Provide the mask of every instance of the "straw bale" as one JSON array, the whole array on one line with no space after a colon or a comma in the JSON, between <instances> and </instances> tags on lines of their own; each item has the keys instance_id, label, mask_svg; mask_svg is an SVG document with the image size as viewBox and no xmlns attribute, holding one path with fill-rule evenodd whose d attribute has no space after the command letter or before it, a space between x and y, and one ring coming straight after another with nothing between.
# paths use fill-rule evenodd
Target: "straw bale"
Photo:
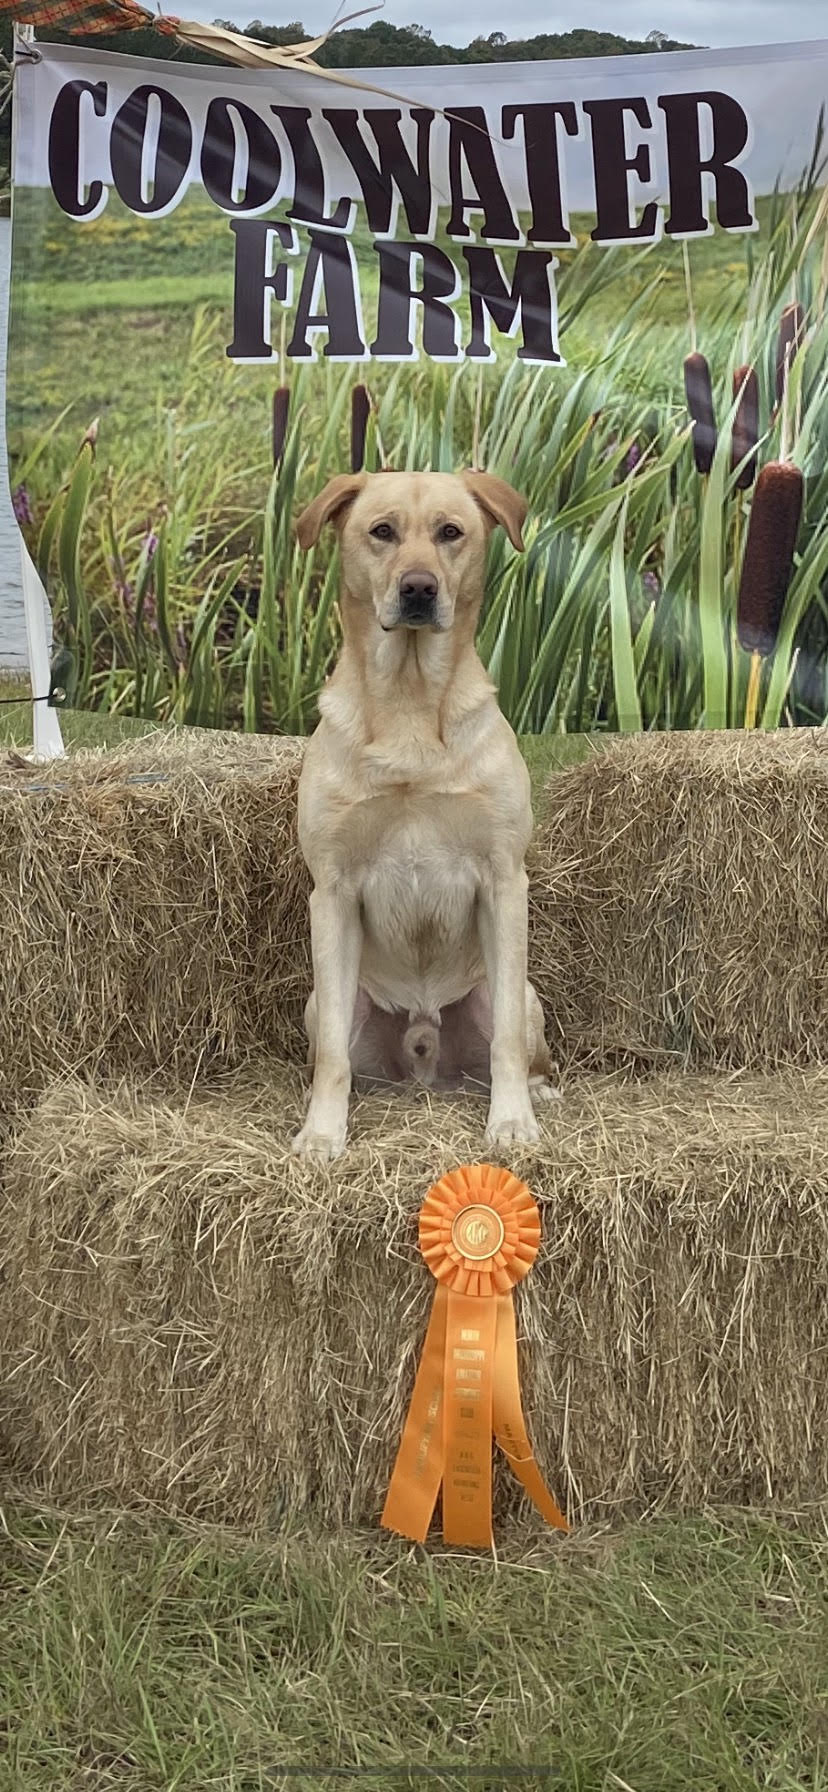
<instances>
[{"instance_id":1,"label":"straw bale","mask_svg":"<svg viewBox=\"0 0 828 1792\"><path fill-rule=\"evenodd\" d=\"M108 1093L72 1081L51 1090L21 1126L11 1150L0 1217L0 1425L14 1487L54 1502L151 1502L167 1511L272 1526L287 1509L309 1508L327 1525L377 1522L408 1402L434 1287L416 1248L416 1214L427 1187L442 1170L480 1157L483 1103L372 1097L356 1103L353 1145L330 1171L312 1170L289 1157L289 1137L301 1114L303 1079L293 1070L236 1073L178 1103L122 1083ZM697 1508L706 1500L817 1502L828 1495L828 1071L787 1069L771 1075L660 1077L633 1087L606 1077L574 1080L561 1107L544 1118L541 1147L513 1160L543 1207L544 1246L532 1274L516 1294L527 1417L545 1473L576 1516ZM517 1509L521 1496L502 1467L495 1482L499 1520Z\"/></svg>"},{"instance_id":2,"label":"straw bale","mask_svg":"<svg viewBox=\"0 0 828 1792\"><path fill-rule=\"evenodd\" d=\"M649 1069L668 1065L768 1067L781 1061L828 1062L828 730L768 733L654 735L624 742L549 781L533 852L531 890L531 958L553 1040L564 1059L607 1068L623 1065Z\"/></svg>"},{"instance_id":3,"label":"straw bale","mask_svg":"<svg viewBox=\"0 0 828 1792\"><path fill-rule=\"evenodd\" d=\"M307 880L295 837L295 796L302 744L188 731L156 734L118 751L82 753L47 767L0 766L0 997L5 1027L0 1059L0 1106L6 1110L31 1100L59 1073L164 1069L185 1081L214 1062L238 1063L256 1046L285 1054L299 1046L302 1009L310 979L306 934Z\"/></svg>"}]
</instances>

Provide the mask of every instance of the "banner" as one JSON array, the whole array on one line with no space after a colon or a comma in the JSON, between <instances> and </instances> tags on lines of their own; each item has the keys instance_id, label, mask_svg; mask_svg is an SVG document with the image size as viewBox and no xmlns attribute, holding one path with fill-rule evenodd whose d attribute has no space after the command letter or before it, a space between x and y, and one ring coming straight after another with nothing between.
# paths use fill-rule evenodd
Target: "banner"
<instances>
[{"instance_id":1,"label":"banner","mask_svg":"<svg viewBox=\"0 0 828 1792\"><path fill-rule=\"evenodd\" d=\"M530 504L524 554L495 537L478 642L511 723L521 733L822 723L828 714L828 331L824 109L828 87L828 43L544 63L374 69L339 76L184 65L49 45L21 46L15 74L14 228L8 382L10 477L18 516L51 598L67 702L122 714L269 731L305 732L338 647L335 541L325 538L308 554L294 541L293 518L331 476L346 470L488 468L521 490Z\"/></svg>"}]
</instances>

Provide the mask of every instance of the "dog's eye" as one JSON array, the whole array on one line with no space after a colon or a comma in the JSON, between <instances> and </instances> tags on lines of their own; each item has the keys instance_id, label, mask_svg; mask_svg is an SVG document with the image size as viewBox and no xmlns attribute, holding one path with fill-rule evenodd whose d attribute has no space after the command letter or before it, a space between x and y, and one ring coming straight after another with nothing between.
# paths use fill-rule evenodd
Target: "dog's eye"
<instances>
[{"instance_id":1,"label":"dog's eye","mask_svg":"<svg viewBox=\"0 0 828 1792\"><path fill-rule=\"evenodd\" d=\"M386 522L381 522L376 525L370 530L370 534L376 539L383 542L387 542L394 539L394 532L392 526Z\"/></svg>"},{"instance_id":2,"label":"dog's eye","mask_svg":"<svg viewBox=\"0 0 828 1792\"><path fill-rule=\"evenodd\" d=\"M440 539L447 542L452 542L462 538L463 532L456 524L448 523L442 526L439 532Z\"/></svg>"}]
</instances>

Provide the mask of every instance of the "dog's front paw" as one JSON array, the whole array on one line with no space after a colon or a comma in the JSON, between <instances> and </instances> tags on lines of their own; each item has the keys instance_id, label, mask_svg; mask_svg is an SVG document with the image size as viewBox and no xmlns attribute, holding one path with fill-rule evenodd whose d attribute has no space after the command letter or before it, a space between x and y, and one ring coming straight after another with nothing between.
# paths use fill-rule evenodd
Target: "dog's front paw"
<instances>
[{"instance_id":1,"label":"dog's front paw","mask_svg":"<svg viewBox=\"0 0 828 1792\"><path fill-rule=\"evenodd\" d=\"M294 1137L291 1147L292 1154L304 1162L319 1164L328 1164L340 1156L344 1149L346 1140L346 1130L344 1126L340 1129L329 1129L313 1123L308 1119L298 1134Z\"/></svg>"},{"instance_id":2,"label":"dog's front paw","mask_svg":"<svg viewBox=\"0 0 828 1792\"><path fill-rule=\"evenodd\" d=\"M485 1146L501 1148L514 1145L531 1145L537 1143L540 1137L540 1130L528 1094L523 1101L510 1103L508 1108L490 1110L485 1136Z\"/></svg>"}]
</instances>

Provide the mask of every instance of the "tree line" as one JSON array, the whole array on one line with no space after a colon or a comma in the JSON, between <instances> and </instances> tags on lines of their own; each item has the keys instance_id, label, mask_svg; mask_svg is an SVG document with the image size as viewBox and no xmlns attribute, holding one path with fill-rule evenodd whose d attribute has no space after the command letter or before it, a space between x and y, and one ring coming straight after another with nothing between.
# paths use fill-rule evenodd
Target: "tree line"
<instances>
[{"instance_id":1,"label":"tree line","mask_svg":"<svg viewBox=\"0 0 828 1792\"><path fill-rule=\"evenodd\" d=\"M541 33L530 38L510 39L501 30L473 38L465 47L437 42L429 30L417 24L398 27L381 18L368 26L335 31L315 57L322 66L337 68L380 66L442 65L545 60L641 53L690 47L654 30L643 42L611 33L583 29L557 34ZM256 19L245 30L245 34L276 46L306 41L309 35L299 21L278 27L268 26ZM228 20L215 20L230 29L239 29Z\"/></svg>"}]
</instances>

